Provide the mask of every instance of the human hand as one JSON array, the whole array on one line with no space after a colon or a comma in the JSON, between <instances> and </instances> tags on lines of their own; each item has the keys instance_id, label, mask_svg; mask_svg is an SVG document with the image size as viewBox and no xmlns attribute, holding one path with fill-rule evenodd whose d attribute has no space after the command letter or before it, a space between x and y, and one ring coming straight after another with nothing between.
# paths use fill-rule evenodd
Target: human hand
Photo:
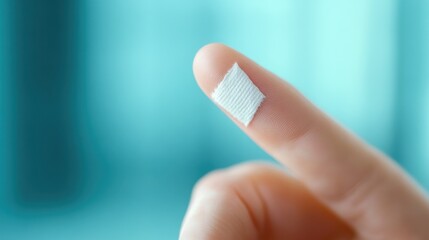
<instances>
[{"instance_id":1,"label":"human hand","mask_svg":"<svg viewBox=\"0 0 429 240\"><path fill-rule=\"evenodd\" d=\"M402 239L429 239L429 204L425 195L413 181L387 157L372 148L345 130L315 107L291 86L239 53L223 45L211 44L201 49L197 54L194 61L194 73L198 83L204 92L209 96L232 65L237 62L266 97L251 123L246 127L226 113L239 127L272 156L289 169L292 175L280 168L261 163L247 163L211 173L198 182L194 189L191 202L182 226L180 239L185 240L300 239L310 240L315 239Z\"/></svg>"}]
</instances>

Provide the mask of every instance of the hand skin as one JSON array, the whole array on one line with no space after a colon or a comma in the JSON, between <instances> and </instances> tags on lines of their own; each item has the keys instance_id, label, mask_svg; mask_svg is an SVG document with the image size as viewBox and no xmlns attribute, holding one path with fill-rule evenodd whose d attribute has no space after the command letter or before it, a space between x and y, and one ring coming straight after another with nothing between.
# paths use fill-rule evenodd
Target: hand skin
<instances>
[{"instance_id":1,"label":"hand skin","mask_svg":"<svg viewBox=\"0 0 429 240\"><path fill-rule=\"evenodd\" d=\"M416 240L429 239L429 202L420 188L400 169L390 159L363 142L340 126L321 112L289 84L229 47L219 44L211 44L202 48L195 57L193 68L196 79L200 87L208 97L232 65L237 62L259 89L265 94L266 98L248 127L231 118L246 134L283 165L289 169L290 175L283 168L261 163L244 163L225 170L219 170L209 174L197 183L194 189L190 205L182 225L180 240L212 240L283 239L304 240L323 239Z\"/></svg>"}]
</instances>

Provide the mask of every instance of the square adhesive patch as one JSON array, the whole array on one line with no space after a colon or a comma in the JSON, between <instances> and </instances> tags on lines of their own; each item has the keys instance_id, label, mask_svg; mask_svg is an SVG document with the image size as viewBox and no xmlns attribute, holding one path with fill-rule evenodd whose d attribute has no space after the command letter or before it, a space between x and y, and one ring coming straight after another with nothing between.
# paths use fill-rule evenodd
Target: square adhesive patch
<instances>
[{"instance_id":1,"label":"square adhesive patch","mask_svg":"<svg viewBox=\"0 0 429 240\"><path fill-rule=\"evenodd\" d=\"M241 122L247 127L250 123L261 104L264 100L265 96L257 87L240 67L236 62L226 74L222 80L213 92L211 96L214 101L232 115L236 119Z\"/></svg>"}]
</instances>

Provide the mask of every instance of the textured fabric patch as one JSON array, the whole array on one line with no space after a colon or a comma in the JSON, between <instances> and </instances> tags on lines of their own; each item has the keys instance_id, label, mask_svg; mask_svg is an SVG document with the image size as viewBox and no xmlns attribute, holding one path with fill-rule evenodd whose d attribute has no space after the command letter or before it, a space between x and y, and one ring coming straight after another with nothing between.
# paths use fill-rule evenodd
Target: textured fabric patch
<instances>
[{"instance_id":1,"label":"textured fabric patch","mask_svg":"<svg viewBox=\"0 0 429 240\"><path fill-rule=\"evenodd\" d=\"M240 68L238 64L236 62L226 74L223 79L212 93L212 99L219 105L231 114L236 119L241 122L247 127L252 120L254 116L265 97L263 93L256 87L244 71Z\"/></svg>"}]
</instances>

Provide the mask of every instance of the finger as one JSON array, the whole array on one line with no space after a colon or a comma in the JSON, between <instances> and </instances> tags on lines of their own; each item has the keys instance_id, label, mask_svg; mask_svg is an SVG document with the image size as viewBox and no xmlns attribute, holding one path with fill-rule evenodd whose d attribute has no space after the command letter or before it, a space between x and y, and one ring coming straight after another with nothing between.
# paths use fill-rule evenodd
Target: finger
<instances>
[{"instance_id":1,"label":"finger","mask_svg":"<svg viewBox=\"0 0 429 240\"><path fill-rule=\"evenodd\" d=\"M394 238L410 234L421 236L429 236L428 228L423 220L429 218L429 213L427 201L421 191L388 159L362 142L339 126L325 115L308 101L291 86L239 53L223 45L217 44L211 44L201 49L196 56L194 62L194 73L198 83L204 92L210 97L225 75L234 63L238 63L254 84L265 95L265 99L257 110L251 122L247 127L235 118L227 111L223 109L239 127L275 158L287 166L316 196L357 229L363 234L372 234L380 230L388 230L392 235L397 234ZM405 227L404 221L408 223L409 227Z\"/></svg>"},{"instance_id":2,"label":"finger","mask_svg":"<svg viewBox=\"0 0 429 240\"><path fill-rule=\"evenodd\" d=\"M224 240L251 239L338 239L351 239L353 234L349 227L318 201L300 184L276 168L265 164L248 163L237 166L227 170L218 171L214 174L210 174L197 184L193 194L192 201L182 227L180 240L191 240L195 239L202 240L220 239Z\"/></svg>"}]
</instances>

